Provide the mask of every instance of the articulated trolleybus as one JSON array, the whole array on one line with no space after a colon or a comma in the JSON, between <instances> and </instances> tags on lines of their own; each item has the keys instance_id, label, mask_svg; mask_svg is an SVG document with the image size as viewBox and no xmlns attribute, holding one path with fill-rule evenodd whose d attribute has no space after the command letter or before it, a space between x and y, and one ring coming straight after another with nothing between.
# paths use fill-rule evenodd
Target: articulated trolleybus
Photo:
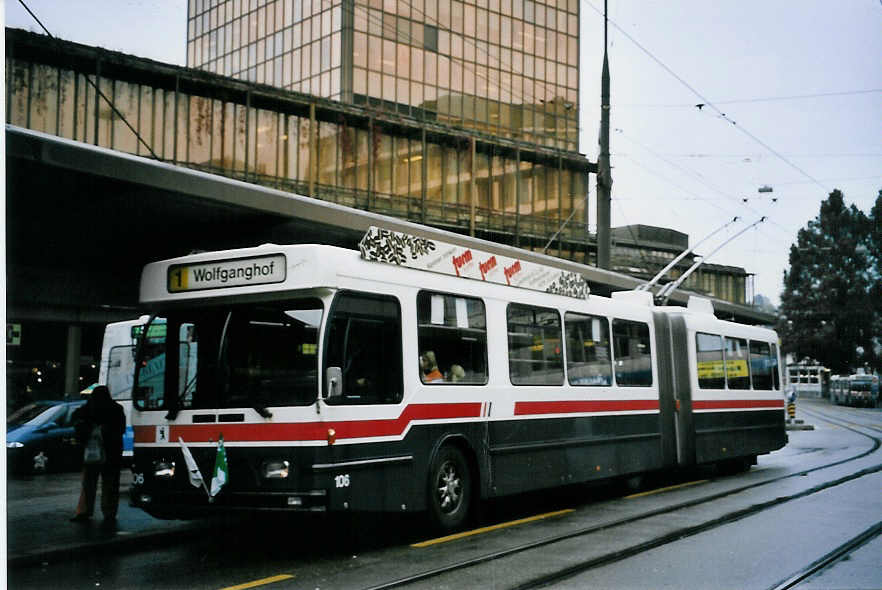
<instances>
[{"instance_id":1,"label":"articulated trolleybus","mask_svg":"<svg viewBox=\"0 0 882 590\"><path fill-rule=\"evenodd\" d=\"M695 299L686 307L654 307L650 292L618 292L611 298L590 295L581 274L372 227L361 242L361 252L320 245L276 245L192 255L148 265L142 274L141 301L170 338L142 340L136 364L133 420L135 437L133 502L157 517L175 518L222 510L333 511L426 511L442 531L463 526L478 501L530 490L718 462L733 470L748 469L757 456L782 447L786 441L776 333L770 330L717 320L709 300Z\"/></svg>"}]
</instances>

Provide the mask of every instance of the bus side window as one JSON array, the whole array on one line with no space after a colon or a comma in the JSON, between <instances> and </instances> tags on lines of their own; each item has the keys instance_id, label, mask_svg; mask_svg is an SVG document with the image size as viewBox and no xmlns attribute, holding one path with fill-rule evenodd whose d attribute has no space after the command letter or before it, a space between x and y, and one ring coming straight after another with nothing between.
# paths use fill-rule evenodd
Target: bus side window
<instances>
[{"instance_id":1,"label":"bus side window","mask_svg":"<svg viewBox=\"0 0 882 590\"><path fill-rule=\"evenodd\" d=\"M588 386L598 386L611 385L612 381L611 356L609 336L609 326L607 318L566 312L565 319L568 381L571 385Z\"/></svg>"},{"instance_id":2,"label":"bus side window","mask_svg":"<svg viewBox=\"0 0 882 590\"><path fill-rule=\"evenodd\" d=\"M696 332L696 357L699 389L724 389L723 352L722 340L720 336Z\"/></svg>"},{"instance_id":3,"label":"bus side window","mask_svg":"<svg viewBox=\"0 0 882 590\"><path fill-rule=\"evenodd\" d=\"M758 390L773 390L773 362L770 349L770 344L765 342L750 341L750 362L752 369L753 385L753 389Z\"/></svg>"},{"instance_id":4,"label":"bus side window","mask_svg":"<svg viewBox=\"0 0 882 590\"><path fill-rule=\"evenodd\" d=\"M562 385L564 378L560 315L556 310L516 304L509 304L507 313L510 378L513 385Z\"/></svg>"},{"instance_id":5,"label":"bus side window","mask_svg":"<svg viewBox=\"0 0 882 590\"><path fill-rule=\"evenodd\" d=\"M618 386L651 386L653 381L652 371L650 332L647 323L615 319L613 323L613 332L615 372L616 382Z\"/></svg>"},{"instance_id":6,"label":"bus side window","mask_svg":"<svg viewBox=\"0 0 882 590\"><path fill-rule=\"evenodd\" d=\"M777 345L771 343L771 361L772 365L773 387L774 390L780 390L781 388L778 362L778 358Z\"/></svg>"},{"instance_id":7,"label":"bus side window","mask_svg":"<svg viewBox=\"0 0 882 590\"><path fill-rule=\"evenodd\" d=\"M725 370L728 388L736 390L745 390L750 389L750 380L747 355L747 339L725 337Z\"/></svg>"},{"instance_id":8,"label":"bus side window","mask_svg":"<svg viewBox=\"0 0 882 590\"><path fill-rule=\"evenodd\" d=\"M420 359L420 376L423 383L439 384L450 383L483 385L488 382L486 320L484 302L478 299L420 291L417 296L418 348Z\"/></svg>"},{"instance_id":9,"label":"bus side window","mask_svg":"<svg viewBox=\"0 0 882 590\"><path fill-rule=\"evenodd\" d=\"M340 367L342 374L342 395L330 398L326 390L324 396L327 404L358 405L399 403L403 396L401 329L401 315L399 302L395 297L364 293L344 292L339 294L334 302L332 316L328 322L327 353L324 374L328 367Z\"/></svg>"}]
</instances>

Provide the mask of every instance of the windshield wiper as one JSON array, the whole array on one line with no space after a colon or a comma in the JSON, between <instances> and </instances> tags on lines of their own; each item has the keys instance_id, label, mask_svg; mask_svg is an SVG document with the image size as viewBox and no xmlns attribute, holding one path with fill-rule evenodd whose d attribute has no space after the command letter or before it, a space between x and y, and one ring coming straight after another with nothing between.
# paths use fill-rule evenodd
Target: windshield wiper
<instances>
[{"instance_id":1,"label":"windshield wiper","mask_svg":"<svg viewBox=\"0 0 882 590\"><path fill-rule=\"evenodd\" d=\"M169 408L165 418L168 420L175 420L180 411L181 401L189 392L196 383L200 372L197 367L197 371L181 392L177 396L173 398L174 403L169 405Z\"/></svg>"}]
</instances>

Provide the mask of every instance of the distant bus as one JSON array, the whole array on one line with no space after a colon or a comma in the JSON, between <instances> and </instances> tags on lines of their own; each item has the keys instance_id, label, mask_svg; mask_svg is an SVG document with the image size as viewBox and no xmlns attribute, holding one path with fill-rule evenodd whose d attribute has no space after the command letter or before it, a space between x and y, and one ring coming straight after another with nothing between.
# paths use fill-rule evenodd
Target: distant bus
<instances>
[{"instance_id":1,"label":"distant bus","mask_svg":"<svg viewBox=\"0 0 882 590\"><path fill-rule=\"evenodd\" d=\"M794 389L800 397L822 397L822 391L823 377L826 370L824 366L818 365L787 364L788 386Z\"/></svg>"},{"instance_id":2,"label":"distant bus","mask_svg":"<svg viewBox=\"0 0 882 590\"><path fill-rule=\"evenodd\" d=\"M859 374L854 374L846 376L835 376L831 378L830 392L831 400L834 404L870 408L878 406L879 396L879 377L875 375Z\"/></svg>"}]
</instances>

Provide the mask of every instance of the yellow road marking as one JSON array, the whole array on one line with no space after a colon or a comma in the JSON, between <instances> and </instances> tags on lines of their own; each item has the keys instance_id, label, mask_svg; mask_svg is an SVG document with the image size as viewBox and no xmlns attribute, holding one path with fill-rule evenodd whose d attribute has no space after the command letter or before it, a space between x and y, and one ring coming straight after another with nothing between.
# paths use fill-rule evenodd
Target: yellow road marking
<instances>
[{"instance_id":1,"label":"yellow road marking","mask_svg":"<svg viewBox=\"0 0 882 590\"><path fill-rule=\"evenodd\" d=\"M220 590L243 590L280 581L293 578L293 575L285 574L282 574L273 576L237 585L224 588Z\"/></svg>"},{"instance_id":2,"label":"yellow road marking","mask_svg":"<svg viewBox=\"0 0 882 590\"><path fill-rule=\"evenodd\" d=\"M706 483L710 480L697 480L699 481L688 482L667 487L647 491L625 496L625 499L629 499L641 497L687 487L704 483Z\"/></svg>"},{"instance_id":3,"label":"yellow road marking","mask_svg":"<svg viewBox=\"0 0 882 590\"><path fill-rule=\"evenodd\" d=\"M538 515L480 528L425 541L410 545L414 548L420 548L443 543L484 533L513 526L574 512L574 509L566 509Z\"/></svg>"}]
</instances>

